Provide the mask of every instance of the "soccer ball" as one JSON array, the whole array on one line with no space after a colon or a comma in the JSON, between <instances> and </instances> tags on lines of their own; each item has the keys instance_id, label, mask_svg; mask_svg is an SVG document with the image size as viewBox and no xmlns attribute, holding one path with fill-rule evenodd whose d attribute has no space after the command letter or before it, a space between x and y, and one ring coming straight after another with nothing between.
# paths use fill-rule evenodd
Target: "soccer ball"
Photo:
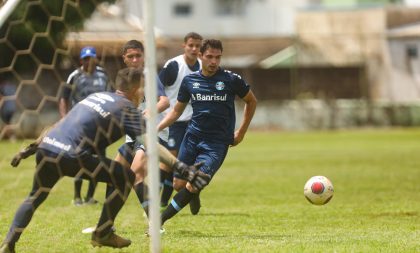
<instances>
[{"instance_id":1,"label":"soccer ball","mask_svg":"<svg viewBox=\"0 0 420 253\"><path fill-rule=\"evenodd\" d=\"M330 180L324 176L314 176L309 179L306 183L304 187L304 194L307 200L311 203L315 205L323 205L329 202L333 196L334 191L333 186Z\"/></svg>"}]
</instances>

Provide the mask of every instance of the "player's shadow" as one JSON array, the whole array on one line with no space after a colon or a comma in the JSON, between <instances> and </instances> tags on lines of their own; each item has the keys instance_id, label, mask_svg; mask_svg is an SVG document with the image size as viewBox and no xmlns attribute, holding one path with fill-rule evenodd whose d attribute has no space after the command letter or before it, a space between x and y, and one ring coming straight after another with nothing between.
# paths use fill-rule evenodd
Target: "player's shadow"
<instances>
[{"instance_id":1,"label":"player's shadow","mask_svg":"<svg viewBox=\"0 0 420 253\"><path fill-rule=\"evenodd\" d=\"M203 233L199 231L185 230L180 230L175 233L183 238L187 237L192 238L229 238L236 239L234 238L248 239L252 239L279 240L292 237L290 236L292 235L280 234L272 234L274 233L266 234L257 234L253 233L248 234L244 233L238 234L215 234Z\"/></svg>"},{"instance_id":2,"label":"player's shadow","mask_svg":"<svg viewBox=\"0 0 420 253\"><path fill-rule=\"evenodd\" d=\"M237 217L250 217L250 214L238 212L226 212L214 213L208 212L210 213L200 213L199 216L207 216L211 217L211 216L215 217L220 216L226 217L230 216ZM191 214L186 212L184 213L177 214L180 216L191 216Z\"/></svg>"}]
</instances>

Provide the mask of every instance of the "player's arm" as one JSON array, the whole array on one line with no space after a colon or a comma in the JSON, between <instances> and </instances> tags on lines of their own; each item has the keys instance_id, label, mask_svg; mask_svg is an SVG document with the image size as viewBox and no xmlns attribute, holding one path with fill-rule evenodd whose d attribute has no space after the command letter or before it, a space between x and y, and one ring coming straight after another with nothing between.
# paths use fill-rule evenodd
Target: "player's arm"
<instances>
[{"instance_id":1,"label":"player's arm","mask_svg":"<svg viewBox=\"0 0 420 253\"><path fill-rule=\"evenodd\" d=\"M178 160L170 151L160 144L158 142L158 149L159 161L163 163L173 170L180 174L184 178L185 178L198 190L202 190L209 182L211 178L210 176L199 170L200 166L204 163L200 163L190 166L187 165L181 161ZM137 141L144 144L147 150L147 143L146 139L144 135L137 137Z\"/></svg>"},{"instance_id":2,"label":"player's arm","mask_svg":"<svg viewBox=\"0 0 420 253\"><path fill-rule=\"evenodd\" d=\"M182 114L186 107L188 103L177 101L177 102L174 107L165 117L159 124L158 127L158 131L160 131L174 123Z\"/></svg>"},{"instance_id":3,"label":"player's arm","mask_svg":"<svg viewBox=\"0 0 420 253\"><path fill-rule=\"evenodd\" d=\"M158 113L160 113L167 109L170 106L169 99L166 94L162 83L158 77L157 78L157 89L158 98L157 109Z\"/></svg>"},{"instance_id":4,"label":"player's arm","mask_svg":"<svg viewBox=\"0 0 420 253\"><path fill-rule=\"evenodd\" d=\"M47 127L43 130L37 139L21 150L12 158L11 164L13 167L17 167L22 159L25 159L30 156L36 153L37 150L39 145L44 137L48 132L51 128L55 126L55 123L54 125Z\"/></svg>"},{"instance_id":5,"label":"player's arm","mask_svg":"<svg viewBox=\"0 0 420 253\"><path fill-rule=\"evenodd\" d=\"M69 102L68 100L64 98L60 98L59 103L59 112L62 119L68 112L69 110Z\"/></svg>"},{"instance_id":6,"label":"player's arm","mask_svg":"<svg viewBox=\"0 0 420 253\"><path fill-rule=\"evenodd\" d=\"M249 91L242 99L245 103L244 108L243 119L238 129L235 131L234 136L234 141L232 145L233 146L234 146L240 143L243 139L247 131L254 114L256 109L257 101L256 97L255 96L251 90L249 90Z\"/></svg>"},{"instance_id":7,"label":"player's arm","mask_svg":"<svg viewBox=\"0 0 420 253\"><path fill-rule=\"evenodd\" d=\"M197 189L200 190L204 188L208 184L210 180L210 176L198 170L201 164L197 164L192 166L188 166L179 160L174 156L164 147L158 144L158 148L159 160L184 177ZM144 128L141 123L141 115L134 106L126 108L125 112L128 116L124 118L124 130L127 135L134 139L139 143L144 144L147 150L147 144L146 140L142 131Z\"/></svg>"},{"instance_id":8,"label":"player's arm","mask_svg":"<svg viewBox=\"0 0 420 253\"><path fill-rule=\"evenodd\" d=\"M167 109L170 106L169 99L167 96L159 96L158 98L157 109L158 113L160 113Z\"/></svg>"},{"instance_id":9,"label":"player's arm","mask_svg":"<svg viewBox=\"0 0 420 253\"><path fill-rule=\"evenodd\" d=\"M156 107L157 105L157 112L160 113L169 108L170 104L169 99L166 94L164 90L164 87L159 78L157 78L157 102L158 100ZM147 108L143 111L143 115L147 118L149 117L148 109Z\"/></svg>"},{"instance_id":10,"label":"player's arm","mask_svg":"<svg viewBox=\"0 0 420 253\"><path fill-rule=\"evenodd\" d=\"M74 81L74 76L75 76L77 72L73 72L69 77L66 83L63 87L62 93L59 100L59 112L62 119L66 114L67 114L70 109L70 99L72 91L72 85Z\"/></svg>"}]
</instances>

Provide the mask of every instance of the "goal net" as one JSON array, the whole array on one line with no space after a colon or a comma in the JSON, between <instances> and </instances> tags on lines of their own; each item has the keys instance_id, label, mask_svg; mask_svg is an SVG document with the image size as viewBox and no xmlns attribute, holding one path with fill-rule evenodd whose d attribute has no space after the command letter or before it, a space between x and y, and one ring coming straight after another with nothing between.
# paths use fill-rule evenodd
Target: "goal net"
<instances>
[{"instance_id":1,"label":"goal net","mask_svg":"<svg viewBox=\"0 0 420 253\"><path fill-rule=\"evenodd\" d=\"M69 87L67 81L74 70L81 67L80 52L86 46L95 47L98 65L104 69L112 87L119 70L125 67L121 54L122 46L129 40L135 40L144 41L142 30L137 26L131 25L123 18L122 9L122 1L110 0L56 0L52 1L44 0L9 0L1 2L0 10L4 10L12 1L17 4L10 11L1 18L4 22L0 23L0 140L31 139L38 137L43 130L60 120L59 103L64 90ZM95 170L81 169L80 174L92 175L99 173L100 167L109 165L100 164ZM124 189L113 189L120 192L109 195L125 198ZM11 154L1 159L2 164L8 165ZM8 213L5 226L10 223L14 213ZM112 134L104 130L99 130L105 135L110 134L104 138L110 139ZM52 190L41 183L39 187L48 192ZM86 143L95 143L96 139L87 139ZM24 187L29 192L31 180ZM45 162L38 162L37 171L41 168L38 167ZM23 143L15 151L25 147ZM56 174L62 176L62 171L58 170ZM137 202L138 212L142 209ZM109 157L115 157L113 152ZM0 195L4 192L0 188ZM16 210L14 205L11 210Z\"/></svg>"}]
</instances>

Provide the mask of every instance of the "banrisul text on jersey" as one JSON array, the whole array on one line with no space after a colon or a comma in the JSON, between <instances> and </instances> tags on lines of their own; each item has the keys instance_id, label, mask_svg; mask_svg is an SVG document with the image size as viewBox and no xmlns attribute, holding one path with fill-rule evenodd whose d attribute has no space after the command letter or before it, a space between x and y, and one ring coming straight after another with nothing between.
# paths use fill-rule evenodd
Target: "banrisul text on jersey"
<instances>
[{"instance_id":1,"label":"banrisul text on jersey","mask_svg":"<svg viewBox=\"0 0 420 253\"><path fill-rule=\"evenodd\" d=\"M226 101L227 99L227 94L221 95L214 94L210 95L207 95L198 93L196 94L191 94L191 96L192 100L203 101Z\"/></svg>"}]
</instances>

